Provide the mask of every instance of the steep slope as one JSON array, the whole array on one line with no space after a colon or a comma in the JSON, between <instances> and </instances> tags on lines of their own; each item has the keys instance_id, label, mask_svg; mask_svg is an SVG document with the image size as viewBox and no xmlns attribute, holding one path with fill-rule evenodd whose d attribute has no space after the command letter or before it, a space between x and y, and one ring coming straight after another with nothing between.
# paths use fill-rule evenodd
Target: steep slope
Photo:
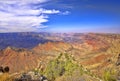
<instances>
[{"instance_id":1,"label":"steep slope","mask_svg":"<svg viewBox=\"0 0 120 81\"><path fill-rule=\"evenodd\" d=\"M0 65L4 67L7 66L10 68L10 73L19 72L31 70L37 67L38 67L40 62L44 62L44 64L48 62L53 58L54 58L60 54L62 52L63 52L71 47L71 45L67 43L59 42L47 42L49 43L41 44L40 46L40 44L32 49L30 50L18 48L7 47L7 48L0 51Z\"/></svg>"},{"instance_id":2,"label":"steep slope","mask_svg":"<svg viewBox=\"0 0 120 81\"><path fill-rule=\"evenodd\" d=\"M1 64L4 68L4 66L8 66L10 69L10 73L17 72L25 71L30 70L36 67L37 67L37 65L40 60L40 59L36 53L35 55L32 51L24 49L20 49L8 47L5 49L0 51L0 66Z\"/></svg>"},{"instance_id":3,"label":"steep slope","mask_svg":"<svg viewBox=\"0 0 120 81\"><path fill-rule=\"evenodd\" d=\"M33 48L33 51L39 54L48 55L55 55L55 56L60 53L65 52L69 49L71 48L71 44L63 42L48 42L44 44L39 44L39 45Z\"/></svg>"}]
</instances>

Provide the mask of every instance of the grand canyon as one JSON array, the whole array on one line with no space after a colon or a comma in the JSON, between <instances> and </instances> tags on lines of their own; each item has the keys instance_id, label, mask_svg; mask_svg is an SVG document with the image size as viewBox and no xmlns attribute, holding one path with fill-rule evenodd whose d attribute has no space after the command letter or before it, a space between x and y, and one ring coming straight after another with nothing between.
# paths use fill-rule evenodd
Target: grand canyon
<instances>
[{"instance_id":1,"label":"grand canyon","mask_svg":"<svg viewBox=\"0 0 120 81\"><path fill-rule=\"evenodd\" d=\"M6 80L3 81L47 81L45 80L39 80L39 79L41 75L46 77L48 81L101 81L115 81L120 80L120 34L99 33L51 33L43 32L39 33L29 32L25 32L21 33L1 33L0 36L0 64L3 69L3 71L5 67L9 67L9 72L3 72L0 76L2 81L2 77L6 76ZM24 78L20 78L24 75L25 76L26 74L25 80L21 80ZM39 78L35 77L39 75ZM30 78L28 77L31 76Z\"/></svg>"}]
</instances>

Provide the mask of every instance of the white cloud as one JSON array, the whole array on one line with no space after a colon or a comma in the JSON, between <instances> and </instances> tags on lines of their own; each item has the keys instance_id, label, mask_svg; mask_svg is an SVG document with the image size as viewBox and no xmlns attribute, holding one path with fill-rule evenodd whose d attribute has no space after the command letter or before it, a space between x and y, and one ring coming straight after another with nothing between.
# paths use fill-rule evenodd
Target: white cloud
<instances>
[{"instance_id":1,"label":"white cloud","mask_svg":"<svg viewBox=\"0 0 120 81\"><path fill-rule=\"evenodd\" d=\"M58 10L53 10L55 9L51 10L43 10L42 9L43 13L48 14L56 14L61 12Z\"/></svg>"},{"instance_id":2,"label":"white cloud","mask_svg":"<svg viewBox=\"0 0 120 81\"><path fill-rule=\"evenodd\" d=\"M43 3L48 1L50 0L0 0L0 3L7 4L12 4L21 3L18 5L32 4L30 3L34 4L39 3Z\"/></svg>"},{"instance_id":3,"label":"white cloud","mask_svg":"<svg viewBox=\"0 0 120 81\"><path fill-rule=\"evenodd\" d=\"M70 12L68 11L66 11L61 14L66 15L70 14Z\"/></svg>"},{"instance_id":4,"label":"white cloud","mask_svg":"<svg viewBox=\"0 0 120 81\"><path fill-rule=\"evenodd\" d=\"M36 9L32 8L36 6L36 4L42 5L41 4L48 1L49 0L11 0L13 1L9 0L4 0L6 1L1 0L0 3L0 32L20 32L33 31L37 31L38 29L46 27L43 23L48 22L48 15L51 14L57 14L62 13L61 11L53 9L51 10L46 9L42 8L42 7L38 9ZM68 13L69 12L65 12L63 13L64 15Z\"/></svg>"}]
</instances>

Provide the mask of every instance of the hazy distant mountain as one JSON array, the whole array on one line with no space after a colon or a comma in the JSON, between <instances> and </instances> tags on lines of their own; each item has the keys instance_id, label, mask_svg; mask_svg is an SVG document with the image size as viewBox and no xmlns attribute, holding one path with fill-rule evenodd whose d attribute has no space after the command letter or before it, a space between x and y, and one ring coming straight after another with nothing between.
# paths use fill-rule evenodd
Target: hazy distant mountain
<instances>
[{"instance_id":1,"label":"hazy distant mountain","mask_svg":"<svg viewBox=\"0 0 120 81\"><path fill-rule=\"evenodd\" d=\"M40 35L42 34L32 33L0 33L0 49L5 48L9 46L20 48L31 48L39 44L40 43L44 43L50 41L52 41L44 38L44 33L41 37Z\"/></svg>"},{"instance_id":2,"label":"hazy distant mountain","mask_svg":"<svg viewBox=\"0 0 120 81\"><path fill-rule=\"evenodd\" d=\"M0 33L0 49L8 47L8 46L20 48L32 48L39 44L40 43L42 44L48 42L59 41L63 41L68 42L79 41L80 43L80 38L77 37L77 34L73 34L59 33L48 33L44 32L38 33L29 32L25 33ZM82 34L78 34L79 36Z\"/></svg>"}]
</instances>

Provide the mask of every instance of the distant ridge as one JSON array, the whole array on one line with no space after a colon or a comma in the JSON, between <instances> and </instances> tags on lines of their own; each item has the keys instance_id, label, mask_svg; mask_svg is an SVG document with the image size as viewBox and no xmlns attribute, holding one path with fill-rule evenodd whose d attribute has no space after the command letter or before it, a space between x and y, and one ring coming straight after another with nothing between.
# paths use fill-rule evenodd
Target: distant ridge
<instances>
[{"instance_id":1,"label":"distant ridge","mask_svg":"<svg viewBox=\"0 0 120 81\"><path fill-rule=\"evenodd\" d=\"M53 33L41 32L37 33L39 32L19 32L17 33L0 33L0 49L3 49L9 46L12 47L21 48L25 48L30 49L41 43L42 44L48 42L63 41L67 42L71 42L75 39L76 40L80 40L78 39L73 35L81 35L83 34L79 34L75 33L77 34L74 34L70 33L72 34L64 33Z\"/></svg>"}]
</instances>

